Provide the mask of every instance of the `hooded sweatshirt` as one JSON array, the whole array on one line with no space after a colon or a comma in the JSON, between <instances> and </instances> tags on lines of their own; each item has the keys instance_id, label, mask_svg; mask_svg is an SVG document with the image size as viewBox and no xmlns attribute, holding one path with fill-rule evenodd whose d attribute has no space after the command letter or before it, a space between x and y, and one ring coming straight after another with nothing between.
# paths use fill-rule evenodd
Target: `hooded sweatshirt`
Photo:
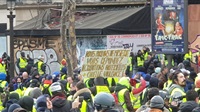
<instances>
[{"instance_id":1,"label":"hooded sweatshirt","mask_svg":"<svg viewBox=\"0 0 200 112\"><path fill-rule=\"evenodd\" d=\"M53 112L70 112L70 110L72 107L72 102L71 102L67 100L66 99L63 95L58 95L60 96L54 96L51 101L53 106Z\"/></svg>"},{"instance_id":2,"label":"hooded sweatshirt","mask_svg":"<svg viewBox=\"0 0 200 112\"><path fill-rule=\"evenodd\" d=\"M195 101L188 101L186 102L181 104L180 107L181 112L192 112L193 109L199 106L198 105Z\"/></svg>"}]
</instances>

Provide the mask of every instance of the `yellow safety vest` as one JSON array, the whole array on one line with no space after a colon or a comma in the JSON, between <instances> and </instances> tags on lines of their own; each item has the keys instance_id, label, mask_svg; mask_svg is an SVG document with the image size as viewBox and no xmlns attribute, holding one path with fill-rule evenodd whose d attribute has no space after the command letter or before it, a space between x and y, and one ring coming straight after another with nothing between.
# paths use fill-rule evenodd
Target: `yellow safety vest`
<instances>
[{"instance_id":1,"label":"yellow safety vest","mask_svg":"<svg viewBox=\"0 0 200 112\"><path fill-rule=\"evenodd\" d=\"M143 66L144 65L144 61L139 57L137 57L137 66Z\"/></svg>"},{"instance_id":2,"label":"yellow safety vest","mask_svg":"<svg viewBox=\"0 0 200 112\"><path fill-rule=\"evenodd\" d=\"M132 57L129 57L128 60L128 64L126 65L130 66L129 71L132 71L133 69L132 61Z\"/></svg>"},{"instance_id":3,"label":"yellow safety vest","mask_svg":"<svg viewBox=\"0 0 200 112\"><path fill-rule=\"evenodd\" d=\"M5 73L6 75L6 65L4 64L0 64L0 73Z\"/></svg>"},{"instance_id":4,"label":"yellow safety vest","mask_svg":"<svg viewBox=\"0 0 200 112\"><path fill-rule=\"evenodd\" d=\"M36 108L35 107L34 105L32 108L32 112L37 112Z\"/></svg>"},{"instance_id":5,"label":"yellow safety vest","mask_svg":"<svg viewBox=\"0 0 200 112\"><path fill-rule=\"evenodd\" d=\"M135 101L134 105L134 109L137 109L141 107L140 96L139 94L136 98L134 95L134 103ZM139 88L140 87L140 83L137 83L136 86L136 88Z\"/></svg>"},{"instance_id":6,"label":"yellow safety vest","mask_svg":"<svg viewBox=\"0 0 200 112\"><path fill-rule=\"evenodd\" d=\"M112 87L112 82L113 78L112 77L108 77L107 80L109 88L110 87Z\"/></svg>"},{"instance_id":7,"label":"yellow safety vest","mask_svg":"<svg viewBox=\"0 0 200 112\"><path fill-rule=\"evenodd\" d=\"M168 81L164 83L163 90L167 90L171 87L172 83L172 80L168 80Z\"/></svg>"},{"instance_id":8,"label":"yellow safety vest","mask_svg":"<svg viewBox=\"0 0 200 112\"><path fill-rule=\"evenodd\" d=\"M126 106L124 95L127 90L128 92L128 89L124 88L126 89L123 89L118 92L118 97L117 95L118 99L118 100L120 104L124 110L124 112L129 112L128 108L127 110L127 104ZM132 93L129 93L130 97L130 99L132 103L133 105L133 103L135 99L135 98Z\"/></svg>"},{"instance_id":9,"label":"yellow safety vest","mask_svg":"<svg viewBox=\"0 0 200 112\"><path fill-rule=\"evenodd\" d=\"M10 94L15 93L17 93L19 96L20 99L23 95L23 91L22 90L18 88L19 89L17 89L14 91L10 92Z\"/></svg>"},{"instance_id":10,"label":"yellow safety vest","mask_svg":"<svg viewBox=\"0 0 200 112\"><path fill-rule=\"evenodd\" d=\"M186 96L186 92L185 94L184 89L176 88L174 88L171 93L170 95L171 95L172 97L175 92L180 92L181 94L181 96ZM183 97L182 102L186 102L186 98L184 98ZM171 97L169 101L172 102L172 101Z\"/></svg>"},{"instance_id":11,"label":"yellow safety vest","mask_svg":"<svg viewBox=\"0 0 200 112\"><path fill-rule=\"evenodd\" d=\"M22 96L29 96L30 93L34 88L29 87L24 91L24 95Z\"/></svg>"},{"instance_id":12,"label":"yellow safety vest","mask_svg":"<svg viewBox=\"0 0 200 112\"><path fill-rule=\"evenodd\" d=\"M3 104L1 100L0 103L0 111L4 110Z\"/></svg>"},{"instance_id":13,"label":"yellow safety vest","mask_svg":"<svg viewBox=\"0 0 200 112\"><path fill-rule=\"evenodd\" d=\"M147 51L144 55L144 60L147 60L148 56L148 52Z\"/></svg>"},{"instance_id":14,"label":"yellow safety vest","mask_svg":"<svg viewBox=\"0 0 200 112\"><path fill-rule=\"evenodd\" d=\"M68 75L64 74L61 76L61 80L65 80L67 76Z\"/></svg>"},{"instance_id":15,"label":"yellow safety vest","mask_svg":"<svg viewBox=\"0 0 200 112\"><path fill-rule=\"evenodd\" d=\"M110 91L108 87L106 86L96 86L96 92L97 90L96 94L100 93L101 92L105 92L110 93Z\"/></svg>"},{"instance_id":16,"label":"yellow safety vest","mask_svg":"<svg viewBox=\"0 0 200 112\"><path fill-rule=\"evenodd\" d=\"M165 64L166 67L168 65L168 61L169 60L165 59L165 55L163 55L164 60ZM171 64L172 62L172 66L174 66L174 61L173 58Z\"/></svg>"},{"instance_id":17,"label":"yellow safety vest","mask_svg":"<svg viewBox=\"0 0 200 112\"><path fill-rule=\"evenodd\" d=\"M24 59L20 57L20 61L19 64L20 68L25 68L27 65L28 64L26 59Z\"/></svg>"},{"instance_id":18,"label":"yellow safety vest","mask_svg":"<svg viewBox=\"0 0 200 112\"><path fill-rule=\"evenodd\" d=\"M1 88L5 88L7 84L7 81L4 81L0 80L0 86Z\"/></svg>"},{"instance_id":19,"label":"yellow safety vest","mask_svg":"<svg viewBox=\"0 0 200 112\"><path fill-rule=\"evenodd\" d=\"M190 59L191 61L192 57L192 52L190 50L188 54L187 52L184 56L184 60Z\"/></svg>"},{"instance_id":20,"label":"yellow safety vest","mask_svg":"<svg viewBox=\"0 0 200 112\"><path fill-rule=\"evenodd\" d=\"M90 88L89 83L88 83L90 79L91 78L84 78L83 82L84 82L87 88Z\"/></svg>"},{"instance_id":21,"label":"yellow safety vest","mask_svg":"<svg viewBox=\"0 0 200 112\"><path fill-rule=\"evenodd\" d=\"M70 85L67 81L66 89L69 91L70 91Z\"/></svg>"},{"instance_id":22,"label":"yellow safety vest","mask_svg":"<svg viewBox=\"0 0 200 112\"><path fill-rule=\"evenodd\" d=\"M45 89L48 88L49 95L52 96L53 96L51 90L50 89L50 85L49 84L45 84L42 86L41 84L40 88L43 93L44 88Z\"/></svg>"},{"instance_id":23,"label":"yellow safety vest","mask_svg":"<svg viewBox=\"0 0 200 112\"><path fill-rule=\"evenodd\" d=\"M41 61L39 61L38 64L38 71L40 75L43 75L44 73L41 68L42 68L42 66L43 62Z\"/></svg>"},{"instance_id":24,"label":"yellow safety vest","mask_svg":"<svg viewBox=\"0 0 200 112\"><path fill-rule=\"evenodd\" d=\"M84 99L83 102L82 101L80 111L83 112L87 112L87 103Z\"/></svg>"}]
</instances>

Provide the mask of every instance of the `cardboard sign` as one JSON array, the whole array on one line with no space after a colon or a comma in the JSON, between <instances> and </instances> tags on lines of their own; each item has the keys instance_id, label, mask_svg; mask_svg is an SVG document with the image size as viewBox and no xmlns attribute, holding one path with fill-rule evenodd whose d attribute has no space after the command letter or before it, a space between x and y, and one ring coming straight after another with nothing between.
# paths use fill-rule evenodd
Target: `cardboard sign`
<instances>
[{"instance_id":1,"label":"cardboard sign","mask_svg":"<svg viewBox=\"0 0 200 112\"><path fill-rule=\"evenodd\" d=\"M122 76L125 72L127 65L128 59L130 54L130 50L90 50L92 51L87 51L83 62L82 69L80 74L87 78L94 78L99 76L106 77L122 77Z\"/></svg>"}]
</instances>

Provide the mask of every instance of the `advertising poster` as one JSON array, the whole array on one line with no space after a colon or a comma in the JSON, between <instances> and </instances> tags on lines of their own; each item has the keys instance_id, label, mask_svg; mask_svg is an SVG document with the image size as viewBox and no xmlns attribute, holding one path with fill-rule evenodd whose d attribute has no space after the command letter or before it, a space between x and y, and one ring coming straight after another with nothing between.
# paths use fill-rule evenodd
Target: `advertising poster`
<instances>
[{"instance_id":1,"label":"advertising poster","mask_svg":"<svg viewBox=\"0 0 200 112\"><path fill-rule=\"evenodd\" d=\"M122 77L125 72L126 68L127 68L127 64L130 52L130 50L89 50L91 51L86 51L86 54L83 61L82 69L80 74L84 76L82 77L89 78L95 78L99 76L105 77Z\"/></svg>"},{"instance_id":2,"label":"advertising poster","mask_svg":"<svg viewBox=\"0 0 200 112\"><path fill-rule=\"evenodd\" d=\"M130 49L132 53L133 52L136 53L144 47L142 46L145 46L149 48L151 48L151 34L133 34L129 35L108 35L107 38L107 49Z\"/></svg>"},{"instance_id":3,"label":"advertising poster","mask_svg":"<svg viewBox=\"0 0 200 112\"><path fill-rule=\"evenodd\" d=\"M151 15L152 15L151 19L152 25L151 29L152 37L152 51L156 52L154 53L171 54L182 54L187 52L188 44L187 37L188 39L187 16L187 0L152 0L151 9L152 10Z\"/></svg>"}]
</instances>

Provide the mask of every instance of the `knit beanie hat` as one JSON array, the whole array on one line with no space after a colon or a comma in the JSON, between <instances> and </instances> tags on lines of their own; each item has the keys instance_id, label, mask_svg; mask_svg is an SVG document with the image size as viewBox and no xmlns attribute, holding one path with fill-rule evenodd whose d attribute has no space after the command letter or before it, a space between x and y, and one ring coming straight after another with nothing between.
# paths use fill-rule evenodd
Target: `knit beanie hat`
<instances>
[{"instance_id":1,"label":"knit beanie hat","mask_svg":"<svg viewBox=\"0 0 200 112\"><path fill-rule=\"evenodd\" d=\"M18 102L18 100L14 99L9 99L6 103L6 105L7 111L11 105Z\"/></svg>"},{"instance_id":2,"label":"knit beanie hat","mask_svg":"<svg viewBox=\"0 0 200 112\"><path fill-rule=\"evenodd\" d=\"M33 98L37 99L38 97L42 95L42 92L40 88L37 87L33 89L30 93L30 97Z\"/></svg>"},{"instance_id":3,"label":"knit beanie hat","mask_svg":"<svg viewBox=\"0 0 200 112\"><path fill-rule=\"evenodd\" d=\"M9 95L9 99L14 99L19 100L19 94L14 92L15 93L12 93Z\"/></svg>"},{"instance_id":4,"label":"knit beanie hat","mask_svg":"<svg viewBox=\"0 0 200 112\"><path fill-rule=\"evenodd\" d=\"M20 106L25 109L29 111L32 111L32 109L34 102L33 98L32 98L29 96L25 96L21 98L18 103L19 103Z\"/></svg>"},{"instance_id":5,"label":"knit beanie hat","mask_svg":"<svg viewBox=\"0 0 200 112\"><path fill-rule=\"evenodd\" d=\"M6 78L6 74L4 73L0 73L0 80L5 80Z\"/></svg>"},{"instance_id":6,"label":"knit beanie hat","mask_svg":"<svg viewBox=\"0 0 200 112\"><path fill-rule=\"evenodd\" d=\"M36 109L40 107L45 107L46 108L47 107L46 102L46 100L47 96L43 95L41 96L39 96L36 101Z\"/></svg>"},{"instance_id":7,"label":"knit beanie hat","mask_svg":"<svg viewBox=\"0 0 200 112\"><path fill-rule=\"evenodd\" d=\"M158 87L159 80L157 79L159 78L153 77L152 76L149 82L150 87Z\"/></svg>"},{"instance_id":8,"label":"knit beanie hat","mask_svg":"<svg viewBox=\"0 0 200 112\"><path fill-rule=\"evenodd\" d=\"M150 108L154 108L161 109L164 107L164 101L162 97L158 95L157 95L153 97L152 98L150 101Z\"/></svg>"},{"instance_id":9,"label":"knit beanie hat","mask_svg":"<svg viewBox=\"0 0 200 112\"><path fill-rule=\"evenodd\" d=\"M8 110L8 112L13 112L16 108L20 108L21 106L18 104L15 103L11 105L10 106Z\"/></svg>"}]
</instances>

